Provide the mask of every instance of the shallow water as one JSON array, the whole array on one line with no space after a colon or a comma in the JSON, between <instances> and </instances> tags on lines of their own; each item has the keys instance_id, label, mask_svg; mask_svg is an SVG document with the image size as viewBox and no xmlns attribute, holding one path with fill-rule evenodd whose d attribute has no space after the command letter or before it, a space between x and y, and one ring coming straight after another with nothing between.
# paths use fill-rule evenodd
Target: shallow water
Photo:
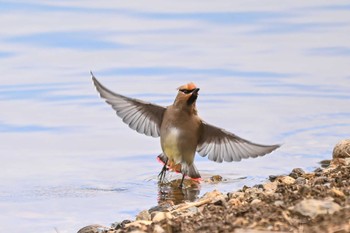
<instances>
[{"instance_id":1,"label":"shallow water","mask_svg":"<svg viewBox=\"0 0 350 233\"><path fill-rule=\"evenodd\" d=\"M293 1L282 4L238 1L202 2L187 1L186 5L176 2L153 1L146 5L128 2L117 3L76 1L59 2L27 1L0 1L0 68L1 72L0 93L0 162L0 232L75 232L83 226L95 223L105 225L125 219L131 219L140 211L156 205L161 200L176 197L176 201L193 198L214 189L226 192L265 181L271 174L286 174L296 166L309 171L319 166L318 162L331 157L333 146L340 140L349 137L350 127L350 78L349 74L350 54L350 5L345 1L311 1L300 3ZM159 139L150 138L130 130L98 96L91 82L90 69L105 86L116 92L163 105L171 104L176 94L176 87L193 80L201 89L197 106L201 117L212 124L222 127L252 141L265 144L284 143L281 148L269 155L236 163L214 163L200 156L196 157L196 165L204 178L219 174L225 181L218 184L200 183L197 188L182 191L158 186L157 176L162 166L155 160L160 151ZM172 180L180 177L172 173L167 179Z\"/></svg>"}]
</instances>

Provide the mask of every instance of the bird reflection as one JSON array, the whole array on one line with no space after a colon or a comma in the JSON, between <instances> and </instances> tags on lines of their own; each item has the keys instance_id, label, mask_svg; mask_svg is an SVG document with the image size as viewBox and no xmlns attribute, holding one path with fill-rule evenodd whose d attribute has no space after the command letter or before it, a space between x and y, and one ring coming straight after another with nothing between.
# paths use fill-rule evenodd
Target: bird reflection
<instances>
[{"instance_id":1,"label":"bird reflection","mask_svg":"<svg viewBox=\"0 0 350 233\"><path fill-rule=\"evenodd\" d=\"M181 184L181 179L177 179L173 180L164 182L158 182L158 204L165 204L176 205L184 202L185 201L194 201L198 198L200 191L201 186L200 185L199 181L194 180L190 179L186 179L184 180L182 188L179 188L180 182Z\"/></svg>"}]
</instances>

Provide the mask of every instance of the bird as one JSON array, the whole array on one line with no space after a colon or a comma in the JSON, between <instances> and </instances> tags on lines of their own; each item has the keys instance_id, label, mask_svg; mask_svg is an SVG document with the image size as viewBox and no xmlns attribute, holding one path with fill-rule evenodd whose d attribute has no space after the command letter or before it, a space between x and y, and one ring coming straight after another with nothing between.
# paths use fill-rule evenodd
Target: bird
<instances>
[{"instance_id":1,"label":"bird","mask_svg":"<svg viewBox=\"0 0 350 233\"><path fill-rule=\"evenodd\" d=\"M194 159L196 152L201 156L218 163L224 162L240 161L241 159L254 158L268 154L281 146L279 144L271 145L264 145L251 142L223 129L210 124L200 118L197 111L196 104L200 89L192 82L182 85L177 88L177 94L173 104L166 107L134 98L115 93L103 86L91 72L93 82L100 96L115 110L117 115L132 129L139 133L154 137L160 137L160 141L162 152L157 158L163 165L162 169L158 176L161 183L165 176L167 170L171 170L182 174L182 178L179 187L182 187L185 176L194 179L202 179L194 163Z\"/></svg>"}]
</instances>

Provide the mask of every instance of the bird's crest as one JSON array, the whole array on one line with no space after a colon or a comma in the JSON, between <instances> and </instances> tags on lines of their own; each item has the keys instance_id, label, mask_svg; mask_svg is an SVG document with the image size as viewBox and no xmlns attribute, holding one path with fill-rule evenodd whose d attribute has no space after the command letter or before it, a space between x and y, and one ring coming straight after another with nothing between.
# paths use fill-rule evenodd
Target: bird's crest
<instances>
[{"instance_id":1,"label":"bird's crest","mask_svg":"<svg viewBox=\"0 0 350 233\"><path fill-rule=\"evenodd\" d=\"M177 90L192 90L196 88L197 88L195 84L192 82L185 84L177 88Z\"/></svg>"}]
</instances>

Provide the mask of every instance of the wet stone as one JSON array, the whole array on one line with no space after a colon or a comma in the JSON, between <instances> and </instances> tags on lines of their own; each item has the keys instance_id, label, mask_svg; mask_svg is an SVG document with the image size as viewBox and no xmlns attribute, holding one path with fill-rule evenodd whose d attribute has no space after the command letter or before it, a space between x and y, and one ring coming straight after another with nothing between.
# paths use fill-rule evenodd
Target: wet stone
<instances>
[{"instance_id":1,"label":"wet stone","mask_svg":"<svg viewBox=\"0 0 350 233\"><path fill-rule=\"evenodd\" d=\"M215 176L210 177L211 182L215 183L220 182L223 180L222 176L218 175L213 175Z\"/></svg>"},{"instance_id":2,"label":"wet stone","mask_svg":"<svg viewBox=\"0 0 350 233\"><path fill-rule=\"evenodd\" d=\"M278 176L275 175L271 175L270 174L269 179L271 182L275 181Z\"/></svg>"},{"instance_id":3,"label":"wet stone","mask_svg":"<svg viewBox=\"0 0 350 233\"><path fill-rule=\"evenodd\" d=\"M290 176L295 179L296 179L302 175L305 174L305 171L300 168L294 168L290 174L288 175Z\"/></svg>"},{"instance_id":4,"label":"wet stone","mask_svg":"<svg viewBox=\"0 0 350 233\"><path fill-rule=\"evenodd\" d=\"M324 160L320 161L320 163L322 168L326 168L330 166L331 160Z\"/></svg>"}]
</instances>

